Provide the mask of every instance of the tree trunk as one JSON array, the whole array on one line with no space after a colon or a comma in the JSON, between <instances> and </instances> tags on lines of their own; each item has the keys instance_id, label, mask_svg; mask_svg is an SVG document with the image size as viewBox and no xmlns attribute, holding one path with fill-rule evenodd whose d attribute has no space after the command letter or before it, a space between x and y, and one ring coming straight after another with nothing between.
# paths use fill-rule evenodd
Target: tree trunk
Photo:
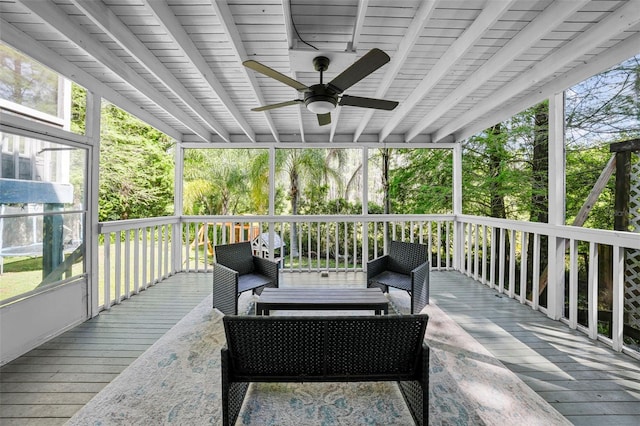
<instances>
[{"instance_id":1,"label":"tree trunk","mask_svg":"<svg viewBox=\"0 0 640 426\"><path fill-rule=\"evenodd\" d=\"M490 216L498 218L506 219L506 211L504 199L504 190L501 183L501 176L503 168L504 156L504 143L502 135L502 128L501 124L497 124L490 129L490 137L488 141L487 153L489 157L490 197L491 202L490 209ZM509 239L505 240L505 257L504 261L508 263L509 251ZM497 244L500 240L500 229L495 229L495 240ZM499 274L499 262L495 262L495 277ZM499 255L498 251L495 252Z\"/></svg>"},{"instance_id":2,"label":"tree trunk","mask_svg":"<svg viewBox=\"0 0 640 426\"><path fill-rule=\"evenodd\" d=\"M297 172L293 171L290 176L290 187L291 209L294 216L298 214L299 190L299 177ZM291 235L291 255L295 257L299 255L298 241L297 226L297 222L292 222L290 231Z\"/></svg>"},{"instance_id":3,"label":"tree trunk","mask_svg":"<svg viewBox=\"0 0 640 426\"><path fill-rule=\"evenodd\" d=\"M390 179L389 174L390 166L391 148L383 148L380 150L382 159L382 177L383 199L383 203L384 215L391 214L389 189L390 187ZM384 232L385 244L390 240L390 230L387 222L384 222Z\"/></svg>"},{"instance_id":4,"label":"tree trunk","mask_svg":"<svg viewBox=\"0 0 640 426\"><path fill-rule=\"evenodd\" d=\"M530 214L530 221L541 223L548 223L548 194L549 184L548 180L549 164L548 158L549 154L549 127L548 102L542 102L534 107L534 139L532 163L532 179L531 183L532 187ZM546 237L541 237L540 258L541 267L545 269L548 263L547 258L548 252L546 248L548 243ZM529 237L528 246L527 271L533 271L533 249L534 239Z\"/></svg>"},{"instance_id":5,"label":"tree trunk","mask_svg":"<svg viewBox=\"0 0 640 426\"><path fill-rule=\"evenodd\" d=\"M500 177L503 167L504 155L504 149L502 137L502 128L499 123L491 128L491 136L488 149L489 161L490 189L491 204L490 209L490 213L491 217L501 218L506 219L506 211L502 186Z\"/></svg>"}]
</instances>

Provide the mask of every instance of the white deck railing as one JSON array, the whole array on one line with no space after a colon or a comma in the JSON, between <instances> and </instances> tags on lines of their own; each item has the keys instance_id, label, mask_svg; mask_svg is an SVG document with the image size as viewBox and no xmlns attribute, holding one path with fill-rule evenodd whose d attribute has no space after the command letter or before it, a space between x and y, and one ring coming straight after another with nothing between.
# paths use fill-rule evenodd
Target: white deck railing
<instances>
[{"instance_id":1,"label":"white deck railing","mask_svg":"<svg viewBox=\"0 0 640 426\"><path fill-rule=\"evenodd\" d=\"M214 245L252 240L256 254L280 260L283 271L364 271L368 260L384 254L387 239L417 242L429 245L432 270L455 269L509 297L516 299L595 338L599 338L620 352L624 348L624 300L625 250L640 250L640 238L637 234L460 215L354 215L346 216L182 216L100 223L100 233L109 244L104 243L104 261L100 275L98 309L104 309L177 272L212 272ZM598 269L599 259L598 248L610 246L613 289L609 337L598 333ZM587 281L586 292L579 278L580 270ZM555 258L561 260L547 264L546 258ZM549 245L556 254L549 256ZM280 249L279 241L284 243L284 250ZM257 237L264 234L264 242Z\"/></svg>"},{"instance_id":2,"label":"white deck railing","mask_svg":"<svg viewBox=\"0 0 640 426\"><path fill-rule=\"evenodd\" d=\"M625 308L625 251L640 251L640 235L628 232L607 231L568 226L552 226L545 224L504 220L464 215L457 217L456 226L460 231L460 244L463 249L457 251L457 270L509 297L514 298L576 329L605 342L618 352L624 350ZM602 288L599 279L610 280L611 317L599 318ZM608 336L599 333L598 323L608 322ZM600 253L603 249L611 258L600 259ZM604 269L611 273L602 278ZM558 260L554 262L545 262L546 258ZM626 303L628 310L633 309L630 303Z\"/></svg>"}]
</instances>

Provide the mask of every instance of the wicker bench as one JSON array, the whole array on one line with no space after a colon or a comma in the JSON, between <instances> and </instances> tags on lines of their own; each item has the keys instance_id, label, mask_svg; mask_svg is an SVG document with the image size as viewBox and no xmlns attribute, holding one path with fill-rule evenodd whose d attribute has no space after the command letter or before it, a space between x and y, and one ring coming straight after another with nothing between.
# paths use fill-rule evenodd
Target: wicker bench
<instances>
[{"instance_id":1,"label":"wicker bench","mask_svg":"<svg viewBox=\"0 0 640 426\"><path fill-rule=\"evenodd\" d=\"M223 318L227 344L221 351L223 425L234 425L237 419L250 382L335 382L396 381L416 424L428 425L428 397L429 347L423 342L428 318L427 314L400 316L328 316L323 317L305 316L242 316L228 315Z\"/></svg>"}]
</instances>

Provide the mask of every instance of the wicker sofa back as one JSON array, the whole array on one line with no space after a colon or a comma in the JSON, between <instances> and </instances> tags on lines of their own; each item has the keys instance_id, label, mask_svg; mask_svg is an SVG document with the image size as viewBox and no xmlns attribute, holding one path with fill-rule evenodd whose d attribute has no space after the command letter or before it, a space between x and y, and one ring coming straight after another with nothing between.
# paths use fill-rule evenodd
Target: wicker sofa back
<instances>
[{"instance_id":1,"label":"wicker sofa back","mask_svg":"<svg viewBox=\"0 0 640 426\"><path fill-rule=\"evenodd\" d=\"M428 424L428 384L429 348L423 342L428 319L428 315L408 315L404 316L339 316L331 317L225 316L223 320L228 345L221 351L223 420L223 425L234 425L250 382L344 382L367 381L396 381L416 423L422 425Z\"/></svg>"}]
</instances>

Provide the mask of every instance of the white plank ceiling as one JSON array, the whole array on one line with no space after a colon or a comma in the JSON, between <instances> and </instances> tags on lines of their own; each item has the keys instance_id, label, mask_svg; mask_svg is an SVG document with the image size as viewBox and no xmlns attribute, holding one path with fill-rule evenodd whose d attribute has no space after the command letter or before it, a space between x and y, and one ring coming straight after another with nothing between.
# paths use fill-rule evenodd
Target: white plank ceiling
<instances>
[{"instance_id":1,"label":"white plank ceiling","mask_svg":"<svg viewBox=\"0 0 640 426\"><path fill-rule=\"evenodd\" d=\"M640 1L596 0L320 0L0 0L0 34L2 41L63 74L174 137L196 142L232 143L325 142L352 144L457 142L640 52ZM301 94L292 88L242 66L242 60L254 59L309 86L319 82L319 73L313 70L312 57L322 55L334 58L323 80L327 82L372 48L383 49L392 60L344 92L349 95L387 99L400 102L393 112L345 106L333 110L331 125L319 126L316 116L300 104L263 112L252 112L250 108L300 98Z\"/></svg>"}]
</instances>

